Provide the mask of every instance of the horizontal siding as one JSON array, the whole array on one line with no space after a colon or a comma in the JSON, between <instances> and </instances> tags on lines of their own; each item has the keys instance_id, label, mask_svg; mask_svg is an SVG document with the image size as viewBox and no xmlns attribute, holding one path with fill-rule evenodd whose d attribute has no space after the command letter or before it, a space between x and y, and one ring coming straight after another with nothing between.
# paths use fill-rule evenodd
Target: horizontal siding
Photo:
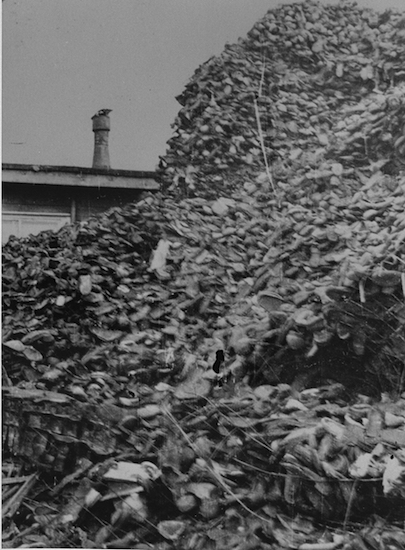
<instances>
[{"instance_id":1,"label":"horizontal siding","mask_svg":"<svg viewBox=\"0 0 405 550\"><path fill-rule=\"evenodd\" d=\"M72 210L72 205L74 201L77 221L81 221L115 206L121 206L139 199L141 191L137 190L122 189L74 188L66 188L46 185L28 185L3 183L3 212L23 212L57 214L70 214Z\"/></svg>"}]
</instances>

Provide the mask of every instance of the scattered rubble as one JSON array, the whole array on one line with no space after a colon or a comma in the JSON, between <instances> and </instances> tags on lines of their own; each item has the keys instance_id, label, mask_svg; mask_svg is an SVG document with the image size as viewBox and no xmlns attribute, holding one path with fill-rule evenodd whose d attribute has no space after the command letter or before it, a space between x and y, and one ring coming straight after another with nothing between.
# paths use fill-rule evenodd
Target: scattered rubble
<instances>
[{"instance_id":1,"label":"scattered rubble","mask_svg":"<svg viewBox=\"0 0 405 550\"><path fill-rule=\"evenodd\" d=\"M178 100L182 105L160 171L163 191L80 224L21 240L12 239L3 247L3 547L34 547L234 549L310 549L404 548L405 448L405 311L404 40L405 16L398 12L375 13L346 2L331 7L308 1L271 10L245 38L199 68Z\"/></svg>"},{"instance_id":2,"label":"scattered rubble","mask_svg":"<svg viewBox=\"0 0 405 550\"><path fill-rule=\"evenodd\" d=\"M120 414L113 414L105 404L89 418L89 408L62 394L6 388L3 399L6 416L4 421L5 450L35 466L45 476L38 482L35 475L5 478L6 487L24 482L23 489L36 478L36 494L23 504L33 529L26 538L16 529L8 535L13 548L19 540L31 541L41 533L44 539L56 544L80 547L79 532L87 547L125 548L128 543L146 542L158 548L172 548L165 540L181 548L215 548L215 540L225 546L305 548L322 536L316 523L321 522L325 543L352 549L351 541L361 539L357 525L368 521L372 513L385 518L381 532L375 526L362 529L366 533L373 530L376 544L382 535L397 538L399 546L405 542L399 527L403 518L405 467L405 398L394 401L387 396L377 404L365 396L350 400L345 386L337 384L295 392L286 384L251 387L246 384L215 386L209 396L178 396L175 386L159 383L144 398L140 407L114 407ZM11 498L4 507L3 519L14 519L16 501ZM46 472L58 475L59 483L47 481ZM19 432L11 421L19 415ZM43 499L54 504L44 511Z\"/></svg>"}]
</instances>

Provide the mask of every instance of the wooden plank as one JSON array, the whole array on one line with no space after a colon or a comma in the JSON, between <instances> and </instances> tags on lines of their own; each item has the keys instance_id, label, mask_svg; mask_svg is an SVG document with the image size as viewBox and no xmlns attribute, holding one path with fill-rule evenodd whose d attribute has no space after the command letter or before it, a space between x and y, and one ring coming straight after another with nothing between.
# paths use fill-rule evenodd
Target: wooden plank
<instances>
[{"instance_id":1,"label":"wooden plank","mask_svg":"<svg viewBox=\"0 0 405 550\"><path fill-rule=\"evenodd\" d=\"M37 474L35 473L33 474L27 477L27 478L23 484L13 496L6 502L2 504L2 517L11 519L14 516L21 504L24 499L28 494L30 490L35 483L37 479Z\"/></svg>"},{"instance_id":2,"label":"wooden plank","mask_svg":"<svg viewBox=\"0 0 405 550\"><path fill-rule=\"evenodd\" d=\"M2 482L1 482L3 486L5 485L22 483L26 482L32 476L19 476L17 477L2 477Z\"/></svg>"}]
</instances>

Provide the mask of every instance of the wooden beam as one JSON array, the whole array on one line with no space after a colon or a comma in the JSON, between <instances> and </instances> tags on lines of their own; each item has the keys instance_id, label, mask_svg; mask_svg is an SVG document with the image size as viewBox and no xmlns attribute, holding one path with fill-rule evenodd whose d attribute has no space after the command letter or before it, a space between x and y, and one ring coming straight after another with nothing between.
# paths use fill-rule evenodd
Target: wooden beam
<instances>
[{"instance_id":1,"label":"wooden beam","mask_svg":"<svg viewBox=\"0 0 405 550\"><path fill-rule=\"evenodd\" d=\"M119 175L115 174L102 174L76 173L48 170L44 171L38 170L37 171L29 170L3 168L2 175L2 179L4 183L42 185L51 185L77 187L106 188L144 190L159 190L159 185L154 179L150 177Z\"/></svg>"}]
</instances>

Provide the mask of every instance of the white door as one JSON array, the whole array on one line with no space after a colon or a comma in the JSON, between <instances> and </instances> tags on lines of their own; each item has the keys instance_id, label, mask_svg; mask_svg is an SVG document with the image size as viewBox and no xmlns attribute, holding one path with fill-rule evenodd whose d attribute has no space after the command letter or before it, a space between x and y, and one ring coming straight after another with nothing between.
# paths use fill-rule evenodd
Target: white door
<instances>
[{"instance_id":1,"label":"white door","mask_svg":"<svg viewBox=\"0 0 405 550\"><path fill-rule=\"evenodd\" d=\"M63 226L71 221L70 214L56 214L23 212L4 212L2 215L2 225L1 229L2 243L8 242L7 241L12 234L19 238L29 236L30 234L35 235L45 230L50 230L57 231Z\"/></svg>"}]
</instances>

